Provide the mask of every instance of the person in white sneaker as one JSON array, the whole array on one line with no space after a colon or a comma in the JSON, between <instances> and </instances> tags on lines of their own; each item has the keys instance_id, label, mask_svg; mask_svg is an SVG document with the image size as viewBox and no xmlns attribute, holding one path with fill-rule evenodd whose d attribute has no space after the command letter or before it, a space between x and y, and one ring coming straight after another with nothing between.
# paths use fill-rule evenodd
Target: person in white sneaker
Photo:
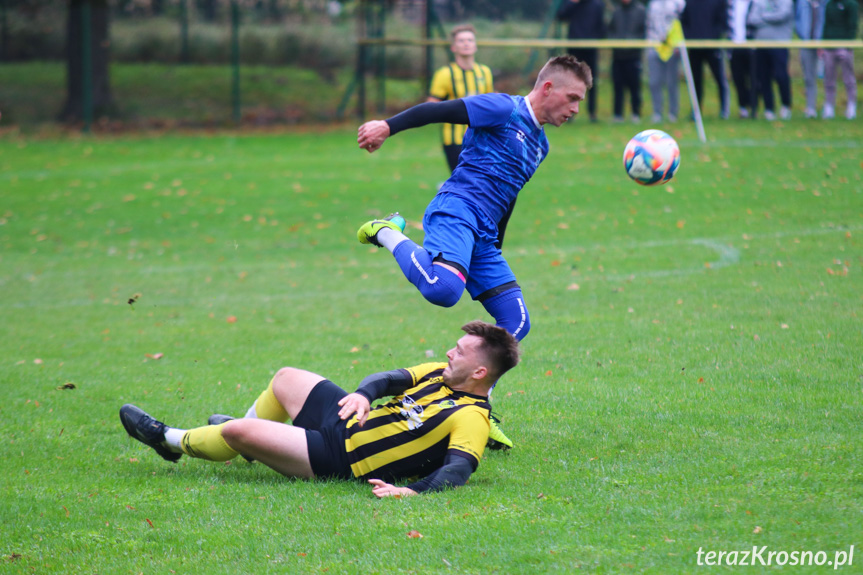
<instances>
[{"instance_id":1,"label":"person in white sneaker","mask_svg":"<svg viewBox=\"0 0 863 575\"><path fill-rule=\"evenodd\" d=\"M853 58L853 50L846 48L824 49L822 53L825 63L824 83L825 101L822 117L829 120L835 116L837 72L841 72L847 98L846 113L846 118L851 119L856 118L856 105L857 89ZM823 23L822 36L823 40L854 40L857 36L857 28L859 21L859 12L857 0L826 0Z\"/></svg>"},{"instance_id":2,"label":"person in white sneaker","mask_svg":"<svg viewBox=\"0 0 863 575\"><path fill-rule=\"evenodd\" d=\"M765 111L764 115L767 120L776 120L773 84L774 80L778 87L782 107L779 114L780 119L788 119L791 115L791 88L788 64L789 56L789 48L758 48L756 52L756 71L758 82L756 98L760 95L764 102ZM791 40L793 32L794 18L793 0L753 0L747 18L747 25L753 28L753 40Z\"/></svg>"},{"instance_id":3,"label":"person in white sneaker","mask_svg":"<svg viewBox=\"0 0 863 575\"><path fill-rule=\"evenodd\" d=\"M795 23L795 30L800 40L820 40L823 26L825 0L796 0ZM804 82L806 102L804 112L804 118L817 118L817 74L818 52L815 48L801 48L799 52Z\"/></svg>"}]
</instances>

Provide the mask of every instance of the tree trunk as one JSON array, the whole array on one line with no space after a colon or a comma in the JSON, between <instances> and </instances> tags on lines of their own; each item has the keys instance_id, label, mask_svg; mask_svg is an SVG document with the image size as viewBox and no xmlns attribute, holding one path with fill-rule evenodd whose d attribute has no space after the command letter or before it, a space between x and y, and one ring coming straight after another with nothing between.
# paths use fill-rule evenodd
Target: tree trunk
<instances>
[{"instance_id":1,"label":"tree trunk","mask_svg":"<svg viewBox=\"0 0 863 575\"><path fill-rule=\"evenodd\" d=\"M109 77L110 51L109 28L109 9L108 0L70 0L70 6L68 15L66 52L67 64L67 99L60 116L60 121L78 121L84 118L84 93L83 30L82 13L84 4L90 4L90 61L93 114L94 119L106 115L115 110L111 94Z\"/></svg>"}]
</instances>

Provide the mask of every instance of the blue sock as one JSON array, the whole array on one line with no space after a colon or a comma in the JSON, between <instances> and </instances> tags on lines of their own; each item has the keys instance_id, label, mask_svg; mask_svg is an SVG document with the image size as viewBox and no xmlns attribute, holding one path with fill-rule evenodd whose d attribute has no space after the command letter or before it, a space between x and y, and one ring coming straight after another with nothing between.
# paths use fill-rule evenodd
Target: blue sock
<instances>
[{"instance_id":1,"label":"blue sock","mask_svg":"<svg viewBox=\"0 0 863 575\"><path fill-rule=\"evenodd\" d=\"M426 300L441 307L452 307L459 301L464 290L465 283L461 276L441 266L435 266L429 253L423 248L410 240L406 240L397 245L392 253L408 281L415 285Z\"/></svg>"},{"instance_id":2,"label":"blue sock","mask_svg":"<svg viewBox=\"0 0 863 575\"><path fill-rule=\"evenodd\" d=\"M514 287L482 302L484 307L495 320L497 326L504 328L520 341L527 335L530 329L530 318L520 288Z\"/></svg>"}]
</instances>

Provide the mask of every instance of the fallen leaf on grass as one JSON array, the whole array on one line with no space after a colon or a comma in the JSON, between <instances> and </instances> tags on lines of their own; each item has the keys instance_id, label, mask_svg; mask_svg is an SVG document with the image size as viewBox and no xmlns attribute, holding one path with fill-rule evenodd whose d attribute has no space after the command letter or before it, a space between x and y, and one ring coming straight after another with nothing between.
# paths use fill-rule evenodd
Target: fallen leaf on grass
<instances>
[{"instance_id":1,"label":"fallen leaf on grass","mask_svg":"<svg viewBox=\"0 0 863 575\"><path fill-rule=\"evenodd\" d=\"M147 358L157 360L161 359L163 357L163 353L158 353L152 354L148 353L146 354L145 354Z\"/></svg>"},{"instance_id":2,"label":"fallen leaf on grass","mask_svg":"<svg viewBox=\"0 0 863 575\"><path fill-rule=\"evenodd\" d=\"M764 530L759 526L757 526L753 529L753 533L756 534L760 533Z\"/></svg>"},{"instance_id":3,"label":"fallen leaf on grass","mask_svg":"<svg viewBox=\"0 0 863 575\"><path fill-rule=\"evenodd\" d=\"M423 538L422 534L415 530L412 530L407 533L408 538Z\"/></svg>"},{"instance_id":4,"label":"fallen leaf on grass","mask_svg":"<svg viewBox=\"0 0 863 575\"><path fill-rule=\"evenodd\" d=\"M145 519L145 520L149 525L152 528L154 528L154 524L153 523L150 519L146 518Z\"/></svg>"}]
</instances>

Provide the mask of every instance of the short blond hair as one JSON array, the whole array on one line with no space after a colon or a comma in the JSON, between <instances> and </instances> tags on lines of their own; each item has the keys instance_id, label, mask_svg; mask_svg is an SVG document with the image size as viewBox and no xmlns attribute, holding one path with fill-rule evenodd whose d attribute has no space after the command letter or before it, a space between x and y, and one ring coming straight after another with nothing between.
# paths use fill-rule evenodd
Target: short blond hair
<instances>
[{"instance_id":1,"label":"short blond hair","mask_svg":"<svg viewBox=\"0 0 863 575\"><path fill-rule=\"evenodd\" d=\"M476 30L474 26L470 24L460 24L462 25L457 25L452 28L449 35L451 43L454 42L457 35L463 32L471 32L476 38Z\"/></svg>"}]
</instances>

